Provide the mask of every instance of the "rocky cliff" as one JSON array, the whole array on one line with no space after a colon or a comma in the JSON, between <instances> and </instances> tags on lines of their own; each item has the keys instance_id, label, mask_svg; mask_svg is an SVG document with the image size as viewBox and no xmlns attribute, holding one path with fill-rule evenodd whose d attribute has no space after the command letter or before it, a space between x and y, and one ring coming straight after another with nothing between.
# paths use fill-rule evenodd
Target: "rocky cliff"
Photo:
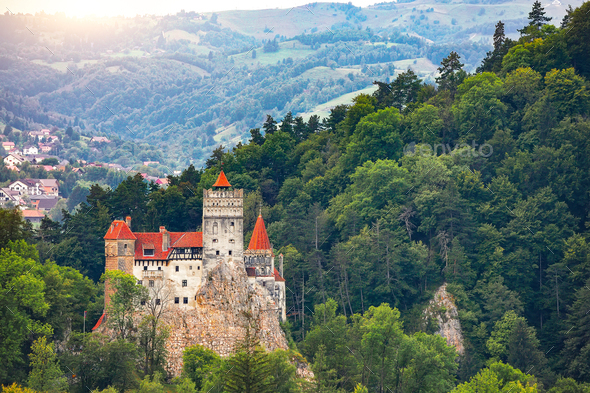
<instances>
[{"instance_id":1,"label":"rocky cliff","mask_svg":"<svg viewBox=\"0 0 590 393\"><path fill-rule=\"evenodd\" d=\"M197 293L197 306L193 309L178 311L166 314L165 323L170 326L170 336L167 346L169 352L168 367L169 374L176 376L180 374L182 367L182 355L184 348L191 345L198 344L213 350L223 357L232 353L235 343L243 337L247 314L251 315L259 322L259 337L262 345L269 351L277 349L288 349L287 341L280 326L275 304L265 290L257 285L249 284L244 268L238 264L222 262L209 272L202 286Z\"/></svg>"},{"instance_id":2,"label":"rocky cliff","mask_svg":"<svg viewBox=\"0 0 590 393\"><path fill-rule=\"evenodd\" d=\"M458 354L462 355L464 352L464 346L462 332L460 322L458 318L458 311L453 296L446 291L447 284L445 282L437 291L424 312L426 318L435 318L438 323L438 330L434 333L443 337L447 340L447 344L455 347Z\"/></svg>"}]
</instances>

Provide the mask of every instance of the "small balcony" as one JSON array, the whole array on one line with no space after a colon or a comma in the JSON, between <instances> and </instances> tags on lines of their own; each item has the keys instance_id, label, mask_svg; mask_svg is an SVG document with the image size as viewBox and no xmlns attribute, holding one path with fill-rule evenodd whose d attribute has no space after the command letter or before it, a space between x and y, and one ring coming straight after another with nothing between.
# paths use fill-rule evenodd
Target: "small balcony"
<instances>
[{"instance_id":1,"label":"small balcony","mask_svg":"<svg viewBox=\"0 0 590 393\"><path fill-rule=\"evenodd\" d=\"M143 270L142 273L142 277L145 278L163 278L164 272L161 270Z\"/></svg>"}]
</instances>

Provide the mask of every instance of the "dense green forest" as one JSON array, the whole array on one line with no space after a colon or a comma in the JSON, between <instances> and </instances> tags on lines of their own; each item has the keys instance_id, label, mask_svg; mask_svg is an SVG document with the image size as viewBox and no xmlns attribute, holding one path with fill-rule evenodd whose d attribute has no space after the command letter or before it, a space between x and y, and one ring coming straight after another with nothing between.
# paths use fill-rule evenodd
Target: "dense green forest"
<instances>
[{"instance_id":1,"label":"dense green forest","mask_svg":"<svg viewBox=\"0 0 590 393\"><path fill-rule=\"evenodd\" d=\"M211 187L222 165L233 187L245 189L244 222L247 242L260 206L276 253L284 254L290 319L284 327L292 349L267 355L258 348L255 334L248 334L233 356L224 360L200 346L185 350L184 378L175 382L177 391L450 392L588 392L590 388L590 160L590 17L590 1L569 12L558 27L551 26L540 2L535 2L518 40L507 39L502 21L496 24L493 46L474 75L464 71L461 56L453 51L441 61L436 85L424 84L411 69L388 81L376 81L376 93L356 96L352 105L336 106L324 120L312 116L308 121L288 113L278 122L270 114L259 128L250 129L250 142L228 149L219 145L200 171L190 166L165 189L146 183L140 175L129 177L113 189L92 185L86 200L74 213L64 212L62 222L45 219L35 232L14 211L0 211L0 301L0 357L5 360L0 383L21 383L40 391L109 389L163 391L160 371L166 357L161 345L167 330L150 317L131 333L127 332L128 312L145 294L126 276L111 276L120 290L114 302L122 334L114 341L82 332L82 312L87 309L89 326L102 314L102 274L104 270L103 236L112 220L131 214L136 231L156 230L161 224L172 231L199 230L202 212L202 189ZM434 331L423 311L434 292L445 281L458 306L466 353L459 357ZM307 361L316 376L311 382L296 378L292 361Z\"/></svg>"}]
</instances>

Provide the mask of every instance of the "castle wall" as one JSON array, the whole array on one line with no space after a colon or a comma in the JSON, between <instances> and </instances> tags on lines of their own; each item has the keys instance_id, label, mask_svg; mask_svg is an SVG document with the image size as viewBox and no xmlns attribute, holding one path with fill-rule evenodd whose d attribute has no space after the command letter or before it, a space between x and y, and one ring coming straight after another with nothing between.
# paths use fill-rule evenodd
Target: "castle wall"
<instances>
[{"instance_id":1,"label":"castle wall","mask_svg":"<svg viewBox=\"0 0 590 393\"><path fill-rule=\"evenodd\" d=\"M133 269L133 275L145 286L149 289L151 280L155 288L164 283L168 286L167 293L171 299L169 300L173 307L180 308L194 307L196 305L195 296L198 289L200 288L202 280L202 260L186 259L176 259L168 261L168 265L162 261L145 261L141 260L135 261L135 265ZM177 296L179 303L174 303ZM187 303L184 303L186 297ZM186 281L186 285L182 282Z\"/></svg>"}]
</instances>

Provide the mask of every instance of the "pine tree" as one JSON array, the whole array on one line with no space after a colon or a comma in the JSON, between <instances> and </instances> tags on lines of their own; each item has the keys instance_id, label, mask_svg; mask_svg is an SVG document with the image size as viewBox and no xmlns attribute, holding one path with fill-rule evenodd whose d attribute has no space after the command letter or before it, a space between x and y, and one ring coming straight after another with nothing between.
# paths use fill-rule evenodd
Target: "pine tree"
<instances>
[{"instance_id":1,"label":"pine tree","mask_svg":"<svg viewBox=\"0 0 590 393\"><path fill-rule=\"evenodd\" d=\"M574 378L579 381L590 382L590 363L588 360L590 357L590 329L587 328L590 326L590 314L589 310L590 306L590 279L585 282L584 287L579 288L576 292L574 303L570 307L567 322L565 326L571 326L568 330L563 332L566 338L564 348L561 353L560 361L565 369L567 376Z\"/></svg>"},{"instance_id":2,"label":"pine tree","mask_svg":"<svg viewBox=\"0 0 590 393\"><path fill-rule=\"evenodd\" d=\"M270 381L271 369L269 361L269 356L261 346L257 334L257 324L251 314L246 314L245 334L243 340L236 345L236 349L234 355L228 360L230 369L226 377L225 386L225 390L230 393L270 393L273 391Z\"/></svg>"},{"instance_id":3,"label":"pine tree","mask_svg":"<svg viewBox=\"0 0 590 393\"><path fill-rule=\"evenodd\" d=\"M447 58L442 59L441 65L438 69L440 76L436 78L436 82L439 86L440 89L449 90L453 97L458 85L462 82L462 81L466 75L462 68L465 65L460 62L460 57L457 52L452 51Z\"/></svg>"},{"instance_id":4,"label":"pine tree","mask_svg":"<svg viewBox=\"0 0 590 393\"><path fill-rule=\"evenodd\" d=\"M251 142L257 145L263 145L265 140L260 131L260 128L255 128L250 130L251 138Z\"/></svg>"},{"instance_id":5,"label":"pine tree","mask_svg":"<svg viewBox=\"0 0 590 393\"><path fill-rule=\"evenodd\" d=\"M494 52L499 52L502 47L503 46L506 39L505 34L504 24L502 21L498 21L498 22L495 27L495 31L493 37Z\"/></svg>"},{"instance_id":6,"label":"pine tree","mask_svg":"<svg viewBox=\"0 0 590 393\"><path fill-rule=\"evenodd\" d=\"M566 13L563 18L561 24L560 28L563 29L567 28L567 27L571 20L574 10L571 5L568 5L568 10L567 8Z\"/></svg>"},{"instance_id":7,"label":"pine tree","mask_svg":"<svg viewBox=\"0 0 590 393\"><path fill-rule=\"evenodd\" d=\"M391 83L393 98L393 106L401 110L401 109L417 99L418 93L421 87L421 81L411 69L399 74L395 81Z\"/></svg>"},{"instance_id":8,"label":"pine tree","mask_svg":"<svg viewBox=\"0 0 590 393\"><path fill-rule=\"evenodd\" d=\"M508 363L526 373L533 367L537 376L544 369L546 362L544 355L539 349L539 341L536 336L534 329L528 326L523 318L518 318L515 323L509 338L508 349Z\"/></svg>"},{"instance_id":9,"label":"pine tree","mask_svg":"<svg viewBox=\"0 0 590 393\"><path fill-rule=\"evenodd\" d=\"M280 126L280 130L289 134L293 134L293 120L294 122L293 116L291 111L289 111L285 116L282 121Z\"/></svg>"},{"instance_id":10,"label":"pine tree","mask_svg":"<svg viewBox=\"0 0 590 393\"><path fill-rule=\"evenodd\" d=\"M536 0L533 4L533 8L529 14L529 26L535 26L539 29L553 18L549 17L546 17L544 9L540 1Z\"/></svg>"},{"instance_id":11,"label":"pine tree","mask_svg":"<svg viewBox=\"0 0 590 393\"><path fill-rule=\"evenodd\" d=\"M263 125L263 128L265 132L265 135L270 135L274 133L277 129L276 122L271 115L267 115L266 119Z\"/></svg>"}]
</instances>

